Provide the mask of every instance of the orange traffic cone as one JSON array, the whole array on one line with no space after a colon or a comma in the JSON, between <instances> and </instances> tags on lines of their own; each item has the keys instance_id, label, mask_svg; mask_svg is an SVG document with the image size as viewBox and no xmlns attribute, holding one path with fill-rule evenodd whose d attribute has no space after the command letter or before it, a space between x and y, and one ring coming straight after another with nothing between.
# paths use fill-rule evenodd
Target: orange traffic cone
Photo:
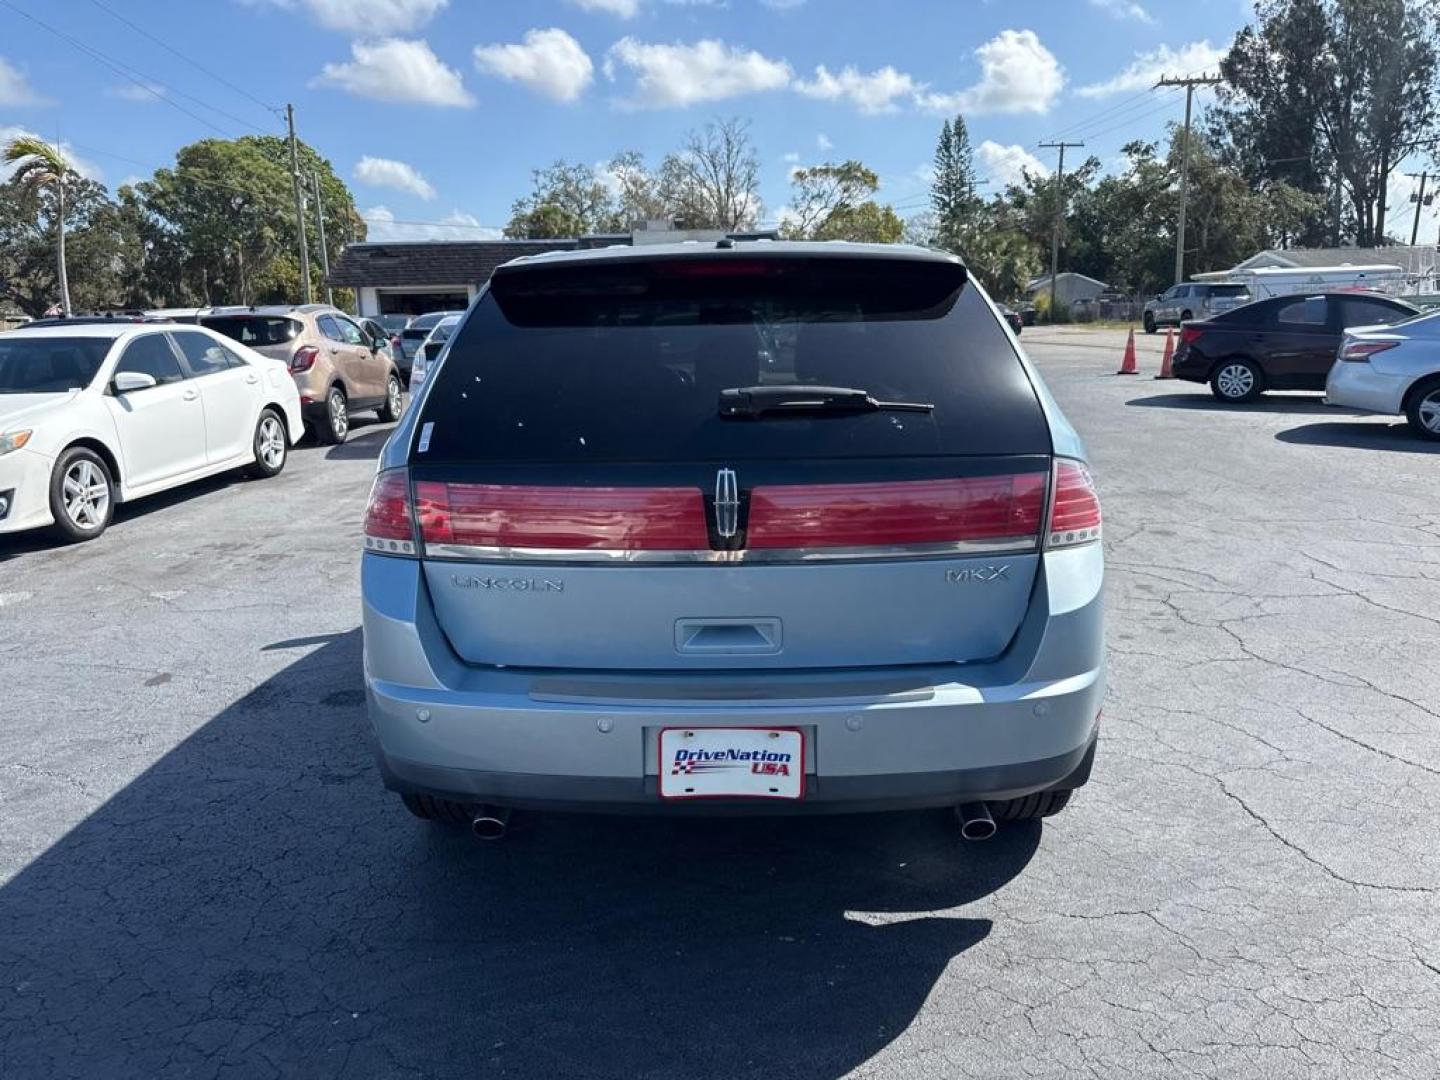
<instances>
[{"instance_id":1,"label":"orange traffic cone","mask_svg":"<svg viewBox=\"0 0 1440 1080\"><path fill-rule=\"evenodd\" d=\"M1116 374L1121 375L1138 375L1138 369L1136 356L1134 328L1132 328L1129 333L1121 367Z\"/></svg>"},{"instance_id":2,"label":"orange traffic cone","mask_svg":"<svg viewBox=\"0 0 1440 1080\"><path fill-rule=\"evenodd\" d=\"M1167 333L1160 372L1154 378L1158 380L1167 380L1175 378L1172 371L1173 348L1173 330L1167 328Z\"/></svg>"}]
</instances>

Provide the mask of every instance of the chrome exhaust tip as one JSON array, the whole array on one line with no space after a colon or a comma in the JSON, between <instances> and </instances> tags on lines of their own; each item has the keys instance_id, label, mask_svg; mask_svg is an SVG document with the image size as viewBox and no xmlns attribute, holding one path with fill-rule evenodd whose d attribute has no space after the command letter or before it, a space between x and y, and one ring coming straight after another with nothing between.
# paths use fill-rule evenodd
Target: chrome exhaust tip
<instances>
[{"instance_id":1,"label":"chrome exhaust tip","mask_svg":"<svg viewBox=\"0 0 1440 1080\"><path fill-rule=\"evenodd\" d=\"M478 839L485 841L499 841L506 836L511 813L510 808L486 805L476 806L471 825L472 834Z\"/></svg>"},{"instance_id":2,"label":"chrome exhaust tip","mask_svg":"<svg viewBox=\"0 0 1440 1080\"><path fill-rule=\"evenodd\" d=\"M974 802L958 806L955 811L959 820L962 838L968 841L984 841L994 836L997 826L985 802Z\"/></svg>"}]
</instances>

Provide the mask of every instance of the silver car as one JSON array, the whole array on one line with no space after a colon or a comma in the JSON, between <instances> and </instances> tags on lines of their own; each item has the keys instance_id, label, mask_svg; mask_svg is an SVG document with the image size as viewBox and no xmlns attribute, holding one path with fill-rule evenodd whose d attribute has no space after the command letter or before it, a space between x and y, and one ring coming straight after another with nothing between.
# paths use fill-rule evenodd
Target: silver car
<instances>
[{"instance_id":1,"label":"silver car","mask_svg":"<svg viewBox=\"0 0 1440 1080\"><path fill-rule=\"evenodd\" d=\"M1143 327L1147 333L1155 334L1160 326L1178 326L1183 322L1207 318L1250 302L1251 297L1247 287L1242 284L1187 283L1174 286L1145 304L1142 316Z\"/></svg>"},{"instance_id":2,"label":"silver car","mask_svg":"<svg viewBox=\"0 0 1440 1080\"><path fill-rule=\"evenodd\" d=\"M1082 444L983 292L954 256L898 246L727 242L548 254L501 266L431 370L417 401L382 453L365 520L362 583L366 693L384 781L417 817L467 823L483 838L503 835L510 808L784 813L956 806L967 837L990 835L997 822L1054 814L1090 776L1104 687L1101 514Z\"/></svg>"}]
</instances>

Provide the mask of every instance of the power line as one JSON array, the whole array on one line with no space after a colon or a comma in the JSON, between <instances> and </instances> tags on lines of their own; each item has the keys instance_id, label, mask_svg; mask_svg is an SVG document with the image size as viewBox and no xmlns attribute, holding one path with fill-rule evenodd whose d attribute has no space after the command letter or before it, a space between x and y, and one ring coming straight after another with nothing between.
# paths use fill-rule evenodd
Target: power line
<instances>
[{"instance_id":1,"label":"power line","mask_svg":"<svg viewBox=\"0 0 1440 1080\"><path fill-rule=\"evenodd\" d=\"M173 96L181 97L250 129L266 134L264 130L219 108L183 92L174 90L162 83L90 46L76 38L19 8L9 0L0 0L5 7L83 52L154 98L189 116L207 127L228 138L233 135L207 118L180 104Z\"/></svg>"},{"instance_id":2,"label":"power line","mask_svg":"<svg viewBox=\"0 0 1440 1080\"><path fill-rule=\"evenodd\" d=\"M278 115L281 110L260 100L248 91L207 68L182 51L175 48L99 0L90 0L93 4L136 32L153 42L226 87L269 112Z\"/></svg>"}]
</instances>

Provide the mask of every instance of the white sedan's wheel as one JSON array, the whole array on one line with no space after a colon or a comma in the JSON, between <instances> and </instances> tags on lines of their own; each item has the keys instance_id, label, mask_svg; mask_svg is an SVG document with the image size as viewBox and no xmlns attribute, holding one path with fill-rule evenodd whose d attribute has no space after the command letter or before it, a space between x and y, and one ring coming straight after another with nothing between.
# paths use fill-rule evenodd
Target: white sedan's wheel
<instances>
[{"instance_id":1,"label":"white sedan's wheel","mask_svg":"<svg viewBox=\"0 0 1440 1080\"><path fill-rule=\"evenodd\" d=\"M114 510L115 496L113 479L107 463L94 451L84 446L75 446L61 454L53 470L50 485L50 504L53 521L52 533L65 542L77 542L97 538L109 526Z\"/></svg>"},{"instance_id":2,"label":"white sedan's wheel","mask_svg":"<svg viewBox=\"0 0 1440 1080\"><path fill-rule=\"evenodd\" d=\"M273 409L267 408L261 412L253 438L254 462L246 470L248 475L258 478L268 478L279 474L286 464L288 449L286 430L283 421Z\"/></svg>"}]
</instances>

